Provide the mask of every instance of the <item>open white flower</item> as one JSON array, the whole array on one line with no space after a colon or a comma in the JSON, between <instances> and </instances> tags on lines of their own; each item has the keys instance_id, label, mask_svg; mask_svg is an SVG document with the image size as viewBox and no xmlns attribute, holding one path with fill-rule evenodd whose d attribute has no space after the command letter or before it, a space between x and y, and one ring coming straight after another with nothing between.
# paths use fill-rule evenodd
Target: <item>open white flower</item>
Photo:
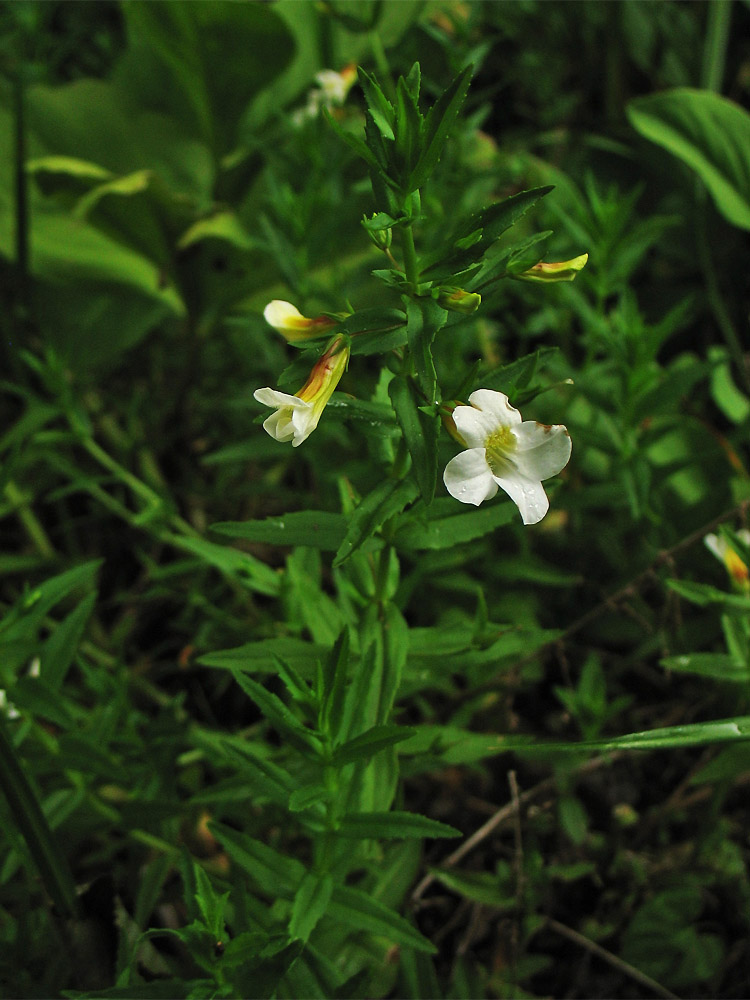
<instances>
[{"instance_id":1,"label":"open white flower","mask_svg":"<svg viewBox=\"0 0 750 1000\"><path fill-rule=\"evenodd\" d=\"M501 487L519 508L524 524L535 524L548 512L549 503L541 481L557 474L564 468L570 457L572 444L567 430L563 425L548 426L534 421L522 421L521 414L510 404L507 396L501 392L480 388L469 396L470 406L459 405L453 411L453 419L458 433L469 448L452 459L445 468L444 483L449 493L461 502L477 505L494 496Z\"/></svg>"},{"instance_id":2,"label":"open white flower","mask_svg":"<svg viewBox=\"0 0 750 1000\"><path fill-rule=\"evenodd\" d=\"M347 366L350 351L345 337L335 336L313 368L307 381L297 394L292 395L267 387L255 390L254 398L259 402L275 410L264 422L263 427L270 436L281 442L292 441L293 447L297 447L305 441L317 426L323 411Z\"/></svg>"}]
</instances>

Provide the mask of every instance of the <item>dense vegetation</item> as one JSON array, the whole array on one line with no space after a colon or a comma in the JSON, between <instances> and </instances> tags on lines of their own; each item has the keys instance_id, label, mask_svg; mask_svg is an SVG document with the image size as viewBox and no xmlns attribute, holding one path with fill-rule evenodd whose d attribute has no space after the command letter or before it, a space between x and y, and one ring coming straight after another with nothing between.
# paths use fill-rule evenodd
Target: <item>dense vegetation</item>
<instances>
[{"instance_id":1,"label":"dense vegetation","mask_svg":"<svg viewBox=\"0 0 750 1000\"><path fill-rule=\"evenodd\" d=\"M750 535L750 268L750 10L747 3L338 0L268 3L18 2L0 7L0 407L0 994L16 997L746 997L749 985Z\"/></svg>"}]
</instances>

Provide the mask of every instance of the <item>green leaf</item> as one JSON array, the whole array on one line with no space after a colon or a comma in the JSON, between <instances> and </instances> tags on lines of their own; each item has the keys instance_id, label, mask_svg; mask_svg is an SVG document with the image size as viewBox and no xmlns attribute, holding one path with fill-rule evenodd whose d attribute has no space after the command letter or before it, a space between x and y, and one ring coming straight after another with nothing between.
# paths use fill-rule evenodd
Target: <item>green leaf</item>
<instances>
[{"instance_id":1,"label":"green leaf","mask_svg":"<svg viewBox=\"0 0 750 1000\"><path fill-rule=\"evenodd\" d=\"M406 179L404 194L408 194L415 189L410 182L411 175L419 159L422 148L422 139L423 119L415 99L409 90L403 77L399 77L396 90L396 152L400 176Z\"/></svg>"},{"instance_id":2,"label":"green leaf","mask_svg":"<svg viewBox=\"0 0 750 1000\"><path fill-rule=\"evenodd\" d=\"M211 542L206 539L179 534L171 534L166 536L171 544L178 548L189 552L238 581L249 590L270 596L276 596L280 593L281 577L276 571L248 553Z\"/></svg>"},{"instance_id":3,"label":"green leaf","mask_svg":"<svg viewBox=\"0 0 750 1000\"><path fill-rule=\"evenodd\" d=\"M681 596L695 604L703 607L717 604L730 609L750 611L750 598L744 596L723 591L710 585L671 579L666 581L669 587Z\"/></svg>"},{"instance_id":4,"label":"green leaf","mask_svg":"<svg viewBox=\"0 0 750 1000\"><path fill-rule=\"evenodd\" d=\"M436 413L428 414L418 407L418 400L415 396L413 380L398 374L389 384L388 391L412 461L412 465L424 503L430 505L434 496L437 479L438 441L440 418Z\"/></svg>"},{"instance_id":5,"label":"green leaf","mask_svg":"<svg viewBox=\"0 0 750 1000\"><path fill-rule=\"evenodd\" d=\"M534 352L506 365L500 367L486 373L481 378L481 387L501 391L512 397L520 390L526 388L537 373L545 368L559 353L559 348L554 346L540 347Z\"/></svg>"},{"instance_id":6,"label":"green leaf","mask_svg":"<svg viewBox=\"0 0 750 1000\"><path fill-rule=\"evenodd\" d=\"M75 917L79 915L79 906L72 877L59 838L53 835L14 746L7 733L5 719L0 712L0 786L7 800L11 815L20 830L47 889L61 915Z\"/></svg>"},{"instance_id":7,"label":"green leaf","mask_svg":"<svg viewBox=\"0 0 750 1000\"><path fill-rule=\"evenodd\" d=\"M465 99L473 71L473 66L469 65L456 77L427 114L424 124L422 152L409 179L407 193L421 187L431 174L439 160L442 150Z\"/></svg>"},{"instance_id":8,"label":"green leaf","mask_svg":"<svg viewBox=\"0 0 750 1000\"><path fill-rule=\"evenodd\" d=\"M499 875L487 872L461 872L444 869L432 869L431 872L437 880L447 888L472 901L498 909L508 909L516 906L516 896L501 880Z\"/></svg>"},{"instance_id":9,"label":"green leaf","mask_svg":"<svg viewBox=\"0 0 750 1000\"><path fill-rule=\"evenodd\" d=\"M412 299L405 296L407 323L407 334L409 346L425 404L430 405L436 402L437 378L431 349L434 338L447 320L447 313L433 298Z\"/></svg>"},{"instance_id":10,"label":"green leaf","mask_svg":"<svg viewBox=\"0 0 750 1000\"><path fill-rule=\"evenodd\" d=\"M533 737L499 737L504 749L526 753L582 753L626 749L652 750L702 746L750 739L750 715L731 719L661 728L614 738L563 743L557 742L544 743L535 741Z\"/></svg>"},{"instance_id":11,"label":"green leaf","mask_svg":"<svg viewBox=\"0 0 750 1000\"><path fill-rule=\"evenodd\" d=\"M696 171L709 190L719 212L731 223L744 229L750 229L750 114L735 103L715 93L684 87L638 98L627 103L626 112L632 125L640 134L664 148Z\"/></svg>"},{"instance_id":12,"label":"green leaf","mask_svg":"<svg viewBox=\"0 0 750 1000\"><path fill-rule=\"evenodd\" d=\"M498 528L515 520L517 516L517 509L511 501L497 501L485 508L467 513L456 513L449 516L441 516L430 519L421 516L422 510L415 511L412 518L411 512L398 522L392 541L398 550L415 550L448 548L483 537ZM435 501L441 504L438 512L445 513L445 508L442 501ZM451 501L450 506L456 510L459 506Z\"/></svg>"},{"instance_id":13,"label":"green leaf","mask_svg":"<svg viewBox=\"0 0 750 1000\"><path fill-rule=\"evenodd\" d=\"M350 929L363 930L383 937L396 943L434 954L438 950L410 924L403 917L379 903L367 893L361 890L337 885L333 891L328 910L328 916L347 925Z\"/></svg>"},{"instance_id":14,"label":"green leaf","mask_svg":"<svg viewBox=\"0 0 750 1000\"><path fill-rule=\"evenodd\" d=\"M338 836L362 839L371 838L375 839L394 838L448 838L461 836L461 832L450 826L423 816L406 812L392 811L388 812L367 812L354 813L342 816L337 830Z\"/></svg>"},{"instance_id":15,"label":"green leaf","mask_svg":"<svg viewBox=\"0 0 750 1000\"><path fill-rule=\"evenodd\" d=\"M272 726L291 743L303 752L319 755L321 750L319 738L301 722L281 700L247 675L237 670L232 670L233 676L241 688L255 703Z\"/></svg>"},{"instance_id":16,"label":"green leaf","mask_svg":"<svg viewBox=\"0 0 750 1000\"><path fill-rule=\"evenodd\" d=\"M358 70L358 79L363 91L370 115L384 138L391 140L395 139L393 127L395 123L395 112L392 104L388 101L378 83L360 66Z\"/></svg>"},{"instance_id":17,"label":"green leaf","mask_svg":"<svg viewBox=\"0 0 750 1000\"><path fill-rule=\"evenodd\" d=\"M333 766L340 767L358 760L370 759L382 750L408 739L414 735L415 730L401 726L387 725L380 725L373 727L334 749L331 760Z\"/></svg>"},{"instance_id":18,"label":"green leaf","mask_svg":"<svg viewBox=\"0 0 750 1000\"><path fill-rule=\"evenodd\" d=\"M333 880L330 874L320 874L308 872L304 877L295 895L289 927L290 937L306 941L322 916L326 913L331 897L333 889Z\"/></svg>"},{"instance_id":19,"label":"green leaf","mask_svg":"<svg viewBox=\"0 0 750 1000\"><path fill-rule=\"evenodd\" d=\"M93 611L97 597L97 593L91 593L58 625L43 645L40 655L40 676L51 689L58 689L62 683L73 660L87 623Z\"/></svg>"},{"instance_id":20,"label":"green leaf","mask_svg":"<svg viewBox=\"0 0 750 1000\"><path fill-rule=\"evenodd\" d=\"M278 659L282 659L307 676L311 674L316 659L328 654L328 648L292 637L280 637L251 642L226 650L221 650L202 655L197 661L202 665L223 669L237 670L252 673L276 674Z\"/></svg>"},{"instance_id":21,"label":"green leaf","mask_svg":"<svg viewBox=\"0 0 750 1000\"><path fill-rule=\"evenodd\" d=\"M246 230L236 215L228 210L222 210L195 222L184 232L177 242L177 248L183 250L206 239L217 239L244 251L256 248L259 244Z\"/></svg>"},{"instance_id":22,"label":"green leaf","mask_svg":"<svg viewBox=\"0 0 750 1000\"><path fill-rule=\"evenodd\" d=\"M350 635L347 627L342 632L333 647L330 656L326 658L322 668L322 688L320 700L321 706L319 723L321 730L334 739L338 736L340 723L343 718L350 653Z\"/></svg>"},{"instance_id":23,"label":"green leaf","mask_svg":"<svg viewBox=\"0 0 750 1000\"><path fill-rule=\"evenodd\" d=\"M211 822L209 827L229 856L238 866L248 873L255 884L273 898L293 899L306 873L305 867L293 857L282 854L265 844L249 836L217 822Z\"/></svg>"},{"instance_id":24,"label":"green leaf","mask_svg":"<svg viewBox=\"0 0 750 1000\"><path fill-rule=\"evenodd\" d=\"M717 653L694 653L664 658L660 660L661 666L668 670L693 674L710 677L718 681L724 681L746 683L750 678L750 665L739 662L729 655Z\"/></svg>"},{"instance_id":25,"label":"green leaf","mask_svg":"<svg viewBox=\"0 0 750 1000\"><path fill-rule=\"evenodd\" d=\"M344 515L320 511L300 511L287 514L282 517L271 517L261 520L242 522L221 522L211 525L211 530L220 534L249 541L291 546L304 546L333 551L338 549L346 535L347 521Z\"/></svg>"},{"instance_id":26,"label":"green leaf","mask_svg":"<svg viewBox=\"0 0 750 1000\"><path fill-rule=\"evenodd\" d=\"M347 533L333 561L333 566L337 567L345 561L392 516L400 511L416 497L417 489L411 479L387 479L382 482L360 503L351 516Z\"/></svg>"}]
</instances>

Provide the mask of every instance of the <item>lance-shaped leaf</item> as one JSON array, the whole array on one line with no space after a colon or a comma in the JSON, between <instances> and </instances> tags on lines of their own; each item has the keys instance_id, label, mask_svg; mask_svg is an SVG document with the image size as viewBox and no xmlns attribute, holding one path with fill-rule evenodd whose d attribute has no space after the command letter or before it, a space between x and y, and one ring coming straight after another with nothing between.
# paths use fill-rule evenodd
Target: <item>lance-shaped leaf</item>
<instances>
[{"instance_id":1,"label":"lance-shaped leaf","mask_svg":"<svg viewBox=\"0 0 750 1000\"><path fill-rule=\"evenodd\" d=\"M473 66L468 66L453 81L428 113L424 123L422 152L409 180L407 193L422 186L435 168L450 131L464 102L473 70Z\"/></svg>"},{"instance_id":2,"label":"lance-shaped leaf","mask_svg":"<svg viewBox=\"0 0 750 1000\"><path fill-rule=\"evenodd\" d=\"M388 479L382 482L366 497L360 503L351 516L348 531L333 561L333 567L339 566L368 539L372 537L389 518L403 510L416 497L417 489L411 479L398 480Z\"/></svg>"},{"instance_id":3,"label":"lance-shaped leaf","mask_svg":"<svg viewBox=\"0 0 750 1000\"><path fill-rule=\"evenodd\" d=\"M302 546L334 551L338 549L346 533L346 520L343 514L320 511L298 511L279 517L272 517L244 522L220 522L210 526L213 531L229 537L277 545Z\"/></svg>"},{"instance_id":4,"label":"lance-shaped leaf","mask_svg":"<svg viewBox=\"0 0 750 1000\"><path fill-rule=\"evenodd\" d=\"M424 503L430 504L434 496L437 478L439 418L435 413L429 414L420 409L413 390L413 381L399 374L389 384L388 391L412 461L412 465Z\"/></svg>"},{"instance_id":5,"label":"lance-shaped leaf","mask_svg":"<svg viewBox=\"0 0 750 1000\"><path fill-rule=\"evenodd\" d=\"M416 301L405 296L407 323L407 336L412 358L421 389L425 396L424 403L431 404L436 402L437 379L432 352L432 343L437 333L446 322L448 313L431 298L423 298Z\"/></svg>"},{"instance_id":6,"label":"lance-shaped leaf","mask_svg":"<svg viewBox=\"0 0 750 1000\"><path fill-rule=\"evenodd\" d=\"M392 811L388 812L364 812L345 815L341 818L337 831L339 836L361 839L372 838L376 839L425 838L451 838L461 836L461 832L448 825L420 815L407 812Z\"/></svg>"},{"instance_id":7,"label":"lance-shaped leaf","mask_svg":"<svg viewBox=\"0 0 750 1000\"><path fill-rule=\"evenodd\" d=\"M375 900L372 896L363 890L341 886L336 886L333 891L327 915L351 927L381 936L396 943L434 954L437 950L426 938L401 916Z\"/></svg>"},{"instance_id":8,"label":"lance-shaped leaf","mask_svg":"<svg viewBox=\"0 0 750 1000\"><path fill-rule=\"evenodd\" d=\"M343 744L335 748L332 757L333 765L339 767L358 760L370 759L382 750L412 737L415 733L414 729L399 726L387 725L380 725L371 728Z\"/></svg>"},{"instance_id":9,"label":"lance-shaped leaf","mask_svg":"<svg viewBox=\"0 0 750 1000\"><path fill-rule=\"evenodd\" d=\"M233 675L238 684L255 703L272 726L290 742L304 753L319 755L321 751L320 741L314 733L302 724L290 709L274 694L240 671L232 670Z\"/></svg>"},{"instance_id":10,"label":"lance-shaped leaf","mask_svg":"<svg viewBox=\"0 0 750 1000\"><path fill-rule=\"evenodd\" d=\"M358 67L358 79L363 91L370 115L384 138L394 140L395 111L393 106L388 100L377 82L362 67Z\"/></svg>"}]
</instances>

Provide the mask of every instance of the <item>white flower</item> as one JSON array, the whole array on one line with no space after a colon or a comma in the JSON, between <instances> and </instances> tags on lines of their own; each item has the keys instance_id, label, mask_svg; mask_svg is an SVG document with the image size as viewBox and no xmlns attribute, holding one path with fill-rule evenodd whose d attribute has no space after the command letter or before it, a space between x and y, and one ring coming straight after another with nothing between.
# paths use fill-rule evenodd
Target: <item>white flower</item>
<instances>
[{"instance_id":1,"label":"white flower","mask_svg":"<svg viewBox=\"0 0 750 1000\"><path fill-rule=\"evenodd\" d=\"M500 486L519 508L524 524L535 524L545 516L550 504L540 482L557 474L566 466L571 454L571 440L564 425L549 426L532 421L524 421L504 393L480 388L469 396L470 406L458 405L452 414L457 430L469 449L449 461L444 473L444 483L449 493L461 502L478 505L495 495Z\"/></svg>"},{"instance_id":2,"label":"white flower","mask_svg":"<svg viewBox=\"0 0 750 1000\"><path fill-rule=\"evenodd\" d=\"M275 410L264 422L263 427L270 436L281 442L292 441L293 447L297 447L305 441L317 426L323 411L346 368L350 352L347 339L337 334L331 341L326 350L313 368L307 381L297 394L292 395L267 387L255 390L254 398L259 402Z\"/></svg>"},{"instance_id":3,"label":"white flower","mask_svg":"<svg viewBox=\"0 0 750 1000\"><path fill-rule=\"evenodd\" d=\"M725 566L733 582L741 589L746 590L750 589L750 570L743 560L730 546L725 537L711 533L704 537L704 542L707 547ZM750 532L746 529L741 529L736 532L738 539L750 546Z\"/></svg>"}]
</instances>

